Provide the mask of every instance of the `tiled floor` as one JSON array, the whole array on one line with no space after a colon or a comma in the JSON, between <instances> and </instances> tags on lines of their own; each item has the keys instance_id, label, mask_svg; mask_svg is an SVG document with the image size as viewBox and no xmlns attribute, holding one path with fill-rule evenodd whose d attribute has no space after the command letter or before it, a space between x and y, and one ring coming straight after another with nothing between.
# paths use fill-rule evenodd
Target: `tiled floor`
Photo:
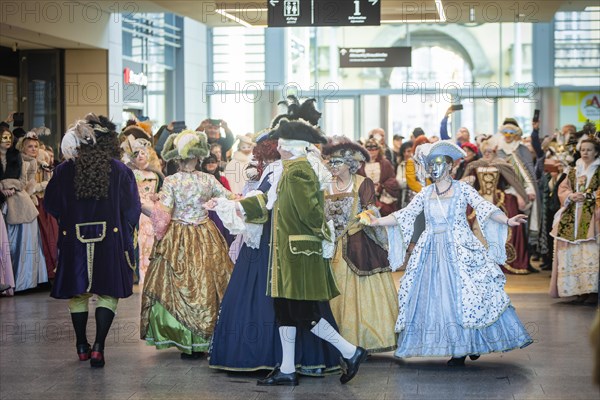
<instances>
[{"instance_id":1,"label":"tiled floor","mask_svg":"<svg viewBox=\"0 0 600 400\"><path fill-rule=\"evenodd\" d=\"M462 368L447 368L444 359L421 359L395 360L390 353L372 356L362 367L356 378L347 385L340 385L337 375L324 378L302 378L299 387L256 387L256 379L265 373L229 374L208 369L206 360L183 361L176 350L157 351L138 340L139 307L140 297L138 293L119 304L118 314L107 342L107 367L99 370L90 369L89 363L77 361L72 330L65 301L52 300L45 291L0 299L0 398L9 400L26 399L66 400L71 399L235 399L246 400L291 399L559 399L600 399L600 389L591 383L592 357L589 344L588 330L596 309L592 306L578 306L549 298L546 294L548 273L526 276L509 276L507 289L520 317L532 334L535 343L524 349L502 354L486 355ZM91 320L87 335L92 337L95 328Z\"/></svg>"}]
</instances>

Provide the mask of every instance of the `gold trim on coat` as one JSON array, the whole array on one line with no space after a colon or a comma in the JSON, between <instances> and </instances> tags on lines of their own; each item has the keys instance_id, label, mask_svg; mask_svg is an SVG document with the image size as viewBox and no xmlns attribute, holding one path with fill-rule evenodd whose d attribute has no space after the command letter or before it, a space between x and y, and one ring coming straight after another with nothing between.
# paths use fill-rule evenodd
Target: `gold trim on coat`
<instances>
[{"instance_id":1,"label":"gold trim on coat","mask_svg":"<svg viewBox=\"0 0 600 400\"><path fill-rule=\"evenodd\" d=\"M306 235L289 235L288 241L290 252L295 255L300 254L304 254L308 256L317 254L322 256L323 250L321 246L318 251L308 250L302 250L300 251L293 245L297 242L316 242L320 244L323 243L321 239L315 236L310 235Z\"/></svg>"},{"instance_id":2,"label":"gold trim on coat","mask_svg":"<svg viewBox=\"0 0 600 400\"><path fill-rule=\"evenodd\" d=\"M99 222L94 222L75 224L76 234L78 240L82 243L93 243L102 241L105 237L106 231L106 221L101 221ZM95 225L99 225L102 227L102 231L101 236L94 238L85 238L80 232L80 227L87 226L92 226Z\"/></svg>"},{"instance_id":3,"label":"gold trim on coat","mask_svg":"<svg viewBox=\"0 0 600 400\"><path fill-rule=\"evenodd\" d=\"M94 222L75 224L76 236L78 240L82 243L86 244L87 271L88 273L88 286L85 292L89 292L91 288L93 280L93 271L94 261L95 247L95 243L100 242L105 239L106 229L106 221L100 221L98 222ZM80 227L88 226L92 226L94 225L100 225L102 228L102 232L100 236L93 238L86 238L82 235L80 231Z\"/></svg>"}]
</instances>

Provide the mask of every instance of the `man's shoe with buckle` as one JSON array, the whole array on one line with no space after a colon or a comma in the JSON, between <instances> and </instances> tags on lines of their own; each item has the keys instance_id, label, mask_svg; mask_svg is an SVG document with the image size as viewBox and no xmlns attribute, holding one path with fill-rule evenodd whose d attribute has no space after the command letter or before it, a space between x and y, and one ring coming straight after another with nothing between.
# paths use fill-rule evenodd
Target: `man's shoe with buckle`
<instances>
[{"instance_id":1,"label":"man's shoe with buckle","mask_svg":"<svg viewBox=\"0 0 600 400\"><path fill-rule=\"evenodd\" d=\"M257 385L262 386L277 386L281 385L286 386L298 386L298 377L296 372L290 373L282 373L278 365L274 369L266 378L257 380Z\"/></svg>"},{"instance_id":2,"label":"man's shoe with buckle","mask_svg":"<svg viewBox=\"0 0 600 400\"><path fill-rule=\"evenodd\" d=\"M343 373L340 379L340 383L344 384L348 382L355 376L358 371L360 365L367 357L367 351L363 348L357 346L355 353L350 359L341 358L341 366Z\"/></svg>"}]
</instances>

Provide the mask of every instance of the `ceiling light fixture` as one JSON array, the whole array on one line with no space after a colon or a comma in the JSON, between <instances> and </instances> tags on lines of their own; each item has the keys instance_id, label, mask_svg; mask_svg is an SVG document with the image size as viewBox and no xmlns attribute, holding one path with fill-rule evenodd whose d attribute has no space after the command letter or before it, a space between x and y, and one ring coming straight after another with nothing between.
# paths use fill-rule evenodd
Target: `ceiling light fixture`
<instances>
[{"instance_id":1,"label":"ceiling light fixture","mask_svg":"<svg viewBox=\"0 0 600 400\"><path fill-rule=\"evenodd\" d=\"M246 27L250 28L254 27L253 26L244 20L235 16L235 15L229 13L224 9L217 9L216 12L237 23Z\"/></svg>"},{"instance_id":2,"label":"ceiling light fixture","mask_svg":"<svg viewBox=\"0 0 600 400\"><path fill-rule=\"evenodd\" d=\"M446 18L445 13L442 2L442 0L435 0L436 8L437 9L440 20L440 22L446 22Z\"/></svg>"}]
</instances>

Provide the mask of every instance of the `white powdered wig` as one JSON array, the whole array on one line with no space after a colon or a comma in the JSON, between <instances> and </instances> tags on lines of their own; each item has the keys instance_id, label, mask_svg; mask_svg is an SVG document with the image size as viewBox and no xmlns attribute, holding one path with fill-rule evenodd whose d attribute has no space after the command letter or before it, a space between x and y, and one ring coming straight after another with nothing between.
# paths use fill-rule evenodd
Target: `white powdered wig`
<instances>
[{"instance_id":1,"label":"white powdered wig","mask_svg":"<svg viewBox=\"0 0 600 400\"><path fill-rule=\"evenodd\" d=\"M290 153L295 157L303 156L307 154L307 149L310 144L309 142L303 140L285 139L280 138L278 141L278 147L281 149Z\"/></svg>"},{"instance_id":2,"label":"white powdered wig","mask_svg":"<svg viewBox=\"0 0 600 400\"><path fill-rule=\"evenodd\" d=\"M81 143L94 144L96 143L96 139L94 131L85 120L79 120L68 129L63 138L61 144L61 149L64 159L67 160L76 158L78 153L78 149Z\"/></svg>"}]
</instances>

